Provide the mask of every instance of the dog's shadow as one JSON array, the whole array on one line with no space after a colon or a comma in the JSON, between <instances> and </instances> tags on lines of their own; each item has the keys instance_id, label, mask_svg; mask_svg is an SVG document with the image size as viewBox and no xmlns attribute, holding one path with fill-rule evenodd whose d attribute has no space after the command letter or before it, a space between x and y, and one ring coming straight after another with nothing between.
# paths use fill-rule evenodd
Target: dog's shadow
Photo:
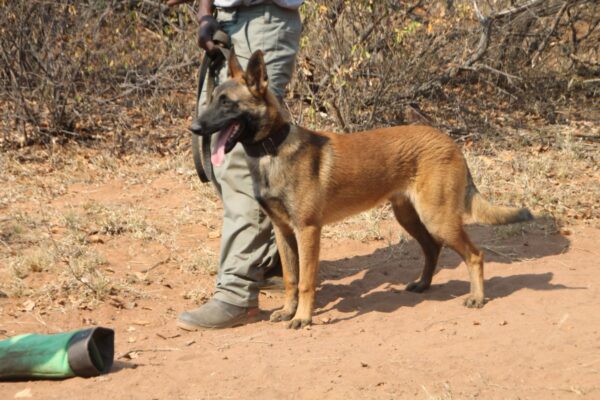
<instances>
[{"instance_id":1,"label":"dog's shadow","mask_svg":"<svg viewBox=\"0 0 600 400\"><path fill-rule=\"evenodd\" d=\"M321 280L316 297L316 316L332 310L352 314L348 317L336 318L333 322L351 318L374 311L389 313L403 307L415 306L423 301L446 301L469 293L468 272L459 256L449 249L443 249L435 274L442 269L464 267L464 280L452 280L439 284L434 276L431 288L422 294L404 291L405 285L419 277L423 264L423 255L419 246L413 239L405 242L380 249L368 255L321 262ZM479 226L471 226L467 228L472 239L485 253L486 262L509 264L517 261L537 259L565 252L569 247L569 241L563 236L557 233L549 233L552 229L539 222L520 224L509 237L498 237L498 228ZM546 271L538 273L520 274L506 277L496 276L485 276L486 297L491 301L508 296L521 289L550 290L579 289L552 283L553 273Z\"/></svg>"}]
</instances>

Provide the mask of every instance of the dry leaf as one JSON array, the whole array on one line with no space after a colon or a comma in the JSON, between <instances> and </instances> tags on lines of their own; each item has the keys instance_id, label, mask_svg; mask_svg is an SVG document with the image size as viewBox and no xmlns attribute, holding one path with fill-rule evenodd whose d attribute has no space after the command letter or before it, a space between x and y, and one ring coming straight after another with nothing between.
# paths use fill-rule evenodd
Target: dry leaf
<instances>
[{"instance_id":1,"label":"dry leaf","mask_svg":"<svg viewBox=\"0 0 600 400\"><path fill-rule=\"evenodd\" d=\"M561 229L560 227L559 233L564 236L568 236L572 234L572 231L569 229L562 227Z\"/></svg>"},{"instance_id":2,"label":"dry leaf","mask_svg":"<svg viewBox=\"0 0 600 400\"><path fill-rule=\"evenodd\" d=\"M35 307L36 303L32 300L27 300L22 304L23 308L24 311L28 311L28 312L32 311Z\"/></svg>"}]
</instances>

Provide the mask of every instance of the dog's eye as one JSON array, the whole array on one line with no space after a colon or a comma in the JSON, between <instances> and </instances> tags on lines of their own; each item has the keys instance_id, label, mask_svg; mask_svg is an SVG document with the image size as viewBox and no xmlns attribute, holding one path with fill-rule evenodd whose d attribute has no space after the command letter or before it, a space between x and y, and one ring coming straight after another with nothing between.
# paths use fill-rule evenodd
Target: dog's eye
<instances>
[{"instance_id":1,"label":"dog's eye","mask_svg":"<svg viewBox=\"0 0 600 400\"><path fill-rule=\"evenodd\" d=\"M232 103L232 102L227 96L223 95L219 97L219 101L220 105L226 107L231 105Z\"/></svg>"}]
</instances>

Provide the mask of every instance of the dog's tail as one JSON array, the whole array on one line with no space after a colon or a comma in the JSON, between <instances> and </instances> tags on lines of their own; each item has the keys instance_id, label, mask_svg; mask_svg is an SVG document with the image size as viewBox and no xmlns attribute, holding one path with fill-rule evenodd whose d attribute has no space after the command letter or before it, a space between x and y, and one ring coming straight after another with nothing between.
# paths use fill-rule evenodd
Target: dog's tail
<instances>
[{"instance_id":1,"label":"dog's tail","mask_svg":"<svg viewBox=\"0 0 600 400\"><path fill-rule=\"evenodd\" d=\"M526 208L498 206L492 204L481 195L474 183L470 172L467 165L467 184L465 200L465 211L471 218L473 222L493 225L515 223L534 219L532 213Z\"/></svg>"}]
</instances>

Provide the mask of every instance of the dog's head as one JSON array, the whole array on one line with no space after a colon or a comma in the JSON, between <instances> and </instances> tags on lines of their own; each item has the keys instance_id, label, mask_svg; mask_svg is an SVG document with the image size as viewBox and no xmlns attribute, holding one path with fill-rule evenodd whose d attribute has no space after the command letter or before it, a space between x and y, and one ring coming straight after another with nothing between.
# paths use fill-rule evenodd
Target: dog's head
<instances>
[{"instance_id":1,"label":"dog's head","mask_svg":"<svg viewBox=\"0 0 600 400\"><path fill-rule=\"evenodd\" d=\"M268 89L268 78L262 52L258 51L254 52L249 60L246 71L243 71L235 54L232 49L228 61L228 69L229 79L215 89L211 102L203 111L198 119L203 135L209 135L218 134L217 142L212 152L211 160L213 164L218 166L223 162L225 154L232 150L238 142L249 144L263 140L275 129L284 122L279 109L279 101Z\"/></svg>"}]
</instances>

